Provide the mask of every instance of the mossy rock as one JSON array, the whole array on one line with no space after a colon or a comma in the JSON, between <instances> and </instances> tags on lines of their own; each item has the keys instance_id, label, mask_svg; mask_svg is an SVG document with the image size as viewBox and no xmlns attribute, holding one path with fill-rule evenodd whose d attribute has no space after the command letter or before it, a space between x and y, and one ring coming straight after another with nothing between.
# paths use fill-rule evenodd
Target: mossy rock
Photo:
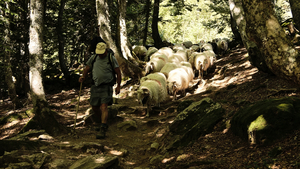
<instances>
[{"instance_id":1,"label":"mossy rock","mask_svg":"<svg viewBox=\"0 0 300 169\"><path fill-rule=\"evenodd\" d=\"M269 99L262 101L256 103L239 110L233 117L231 121L231 131L245 140L249 140L252 144L264 144L271 143L275 140L281 138L299 128L300 124L300 99L293 97L284 97L286 98L274 99Z\"/></svg>"},{"instance_id":2,"label":"mossy rock","mask_svg":"<svg viewBox=\"0 0 300 169\"><path fill-rule=\"evenodd\" d=\"M215 103L211 98L205 98L200 101L194 102L181 112L177 116L174 121L169 128L170 134L169 138L167 138L170 143L166 146L165 150L175 149L174 148L187 146L191 144L201 136L202 136L213 131L215 125L223 119L224 110L219 103Z\"/></svg>"},{"instance_id":3,"label":"mossy rock","mask_svg":"<svg viewBox=\"0 0 300 169\"><path fill-rule=\"evenodd\" d=\"M193 103L195 101L190 100L187 100L180 102L177 108L177 112L181 112Z\"/></svg>"}]
</instances>

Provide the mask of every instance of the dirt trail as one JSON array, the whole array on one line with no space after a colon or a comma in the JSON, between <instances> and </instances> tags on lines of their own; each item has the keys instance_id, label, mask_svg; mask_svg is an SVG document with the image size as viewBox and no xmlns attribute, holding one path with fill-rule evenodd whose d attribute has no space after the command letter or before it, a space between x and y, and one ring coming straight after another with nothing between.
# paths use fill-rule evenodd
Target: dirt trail
<instances>
[{"instance_id":1,"label":"dirt trail","mask_svg":"<svg viewBox=\"0 0 300 169\"><path fill-rule=\"evenodd\" d=\"M76 137L72 135L63 135L53 139L51 145L43 150L50 153L54 159L60 159L65 160L69 164L90 154L96 154L101 152L89 150L89 152L76 152L66 149L62 149L55 145L65 143L72 145L76 145L86 142L98 143L104 146L104 153L107 154L122 152L127 152L119 158L121 168L128 169L137 167L144 168L188 168L193 166L196 168L231 168L266 168L267 165L274 168L281 166L285 168L300 161L299 158L300 148L296 147L288 150L288 154L278 156L276 160L268 158L268 154L274 147L279 146L283 149L287 149L293 139L287 138L279 141L273 147L259 148L250 147L249 145L218 125L215 128L215 132L202 137L192 146L165 154L161 154L170 162L152 165L149 161L152 157L159 155L161 152L151 149L151 144L157 142L161 145L160 139L167 130L169 125L178 113L175 109L179 102L187 99L197 101L205 97L211 97L214 101L219 102L226 111L226 118L230 118L234 112L240 108L239 103L244 102L252 103L263 99L290 96L294 96L299 97L299 92L291 89L298 89L297 85L264 73L260 72L249 64L245 48L239 48L232 51L215 63L216 68L214 72L209 74L198 83L194 81L194 85L189 89L186 97L182 98L175 102L171 102L171 98L162 104L160 108L155 107L149 118L145 117L146 108L138 104L134 96L130 97L131 84L122 87L121 94L116 105L121 107L116 120L110 121L106 139L100 140L96 139L95 125L80 123L90 106L88 102L89 94L89 88L83 88L78 115L78 124L76 128ZM74 122L78 94L79 90L70 90L52 95L48 95L47 97L52 109L59 114L59 122L67 126L71 126ZM28 117L11 126L8 124L1 125L0 135L2 139L11 137L28 121ZM120 129L117 125L125 121L135 121L137 125L136 129L125 131ZM293 141L300 144L300 136L298 131L290 138L298 138ZM9 106L2 106L3 114L8 113ZM15 133L9 133L8 130L15 130ZM19 110L15 112L21 112L25 110Z\"/></svg>"}]
</instances>

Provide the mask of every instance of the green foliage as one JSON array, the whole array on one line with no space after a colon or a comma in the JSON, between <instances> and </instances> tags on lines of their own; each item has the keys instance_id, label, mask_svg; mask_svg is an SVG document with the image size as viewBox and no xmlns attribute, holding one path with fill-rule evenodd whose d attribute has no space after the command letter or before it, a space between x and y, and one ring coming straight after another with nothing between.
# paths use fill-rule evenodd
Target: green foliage
<instances>
[{"instance_id":1,"label":"green foliage","mask_svg":"<svg viewBox=\"0 0 300 169\"><path fill-rule=\"evenodd\" d=\"M181 8L181 12L174 13L174 11L179 10L175 4L171 5L173 1L167 0L161 3L160 16L162 19L159 25L159 29L163 40L166 40L173 43L179 43L190 40L194 43L198 43L202 40L209 41L218 37L230 37L231 35L228 22L228 19L222 19L222 23L217 19L223 16L219 14L212 10L209 6L212 3L203 1L196 0L192 0L184 1L184 8ZM223 27L219 26L216 26L216 24L210 24L209 22L205 22L210 18L216 23L220 22Z\"/></svg>"}]
</instances>

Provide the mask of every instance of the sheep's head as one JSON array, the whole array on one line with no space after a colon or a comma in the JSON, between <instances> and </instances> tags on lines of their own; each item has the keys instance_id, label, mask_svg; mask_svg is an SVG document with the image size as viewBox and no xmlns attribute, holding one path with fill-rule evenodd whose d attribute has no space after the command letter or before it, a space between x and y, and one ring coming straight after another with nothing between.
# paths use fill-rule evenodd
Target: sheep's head
<instances>
[{"instance_id":1,"label":"sheep's head","mask_svg":"<svg viewBox=\"0 0 300 169\"><path fill-rule=\"evenodd\" d=\"M146 89L141 89L137 90L137 98L139 103L143 105L145 105L147 102L150 95L148 90Z\"/></svg>"},{"instance_id":2,"label":"sheep's head","mask_svg":"<svg viewBox=\"0 0 300 169\"><path fill-rule=\"evenodd\" d=\"M167 88L168 94L173 94L176 89L177 88L176 83L175 81L171 82L168 82L167 84Z\"/></svg>"},{"instance_id":3,"label":"sheep's head","mask_svg":"<svg viewBox=\"0 0 300 169\"><path fill-rule=\"evenodd\" d=\"M153 72L154 68L154 63L152 62L148 62L146 65L145 71L145 75L147 75Z\"/></svg>"}]
</instances>

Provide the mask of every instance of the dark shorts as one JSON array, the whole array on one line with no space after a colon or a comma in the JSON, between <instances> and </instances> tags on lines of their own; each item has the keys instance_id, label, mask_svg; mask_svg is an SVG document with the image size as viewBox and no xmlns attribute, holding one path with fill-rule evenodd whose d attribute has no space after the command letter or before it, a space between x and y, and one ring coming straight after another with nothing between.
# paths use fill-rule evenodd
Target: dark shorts
<instances>
[{"instance_id":1,"label":"dark shorts","mask_svg":"<svg viewBox=\"0 0 300 169\"><path fill-rule=\"evenodd\" d=\"M102 85L98 86L92 85L91 88L90 92L91 92L90 100L90 104L93 106L99 106L104 103L109 104L107 105L112 105L113 101L113 86L109 85Z\"/></svg>"}]
</instances>

